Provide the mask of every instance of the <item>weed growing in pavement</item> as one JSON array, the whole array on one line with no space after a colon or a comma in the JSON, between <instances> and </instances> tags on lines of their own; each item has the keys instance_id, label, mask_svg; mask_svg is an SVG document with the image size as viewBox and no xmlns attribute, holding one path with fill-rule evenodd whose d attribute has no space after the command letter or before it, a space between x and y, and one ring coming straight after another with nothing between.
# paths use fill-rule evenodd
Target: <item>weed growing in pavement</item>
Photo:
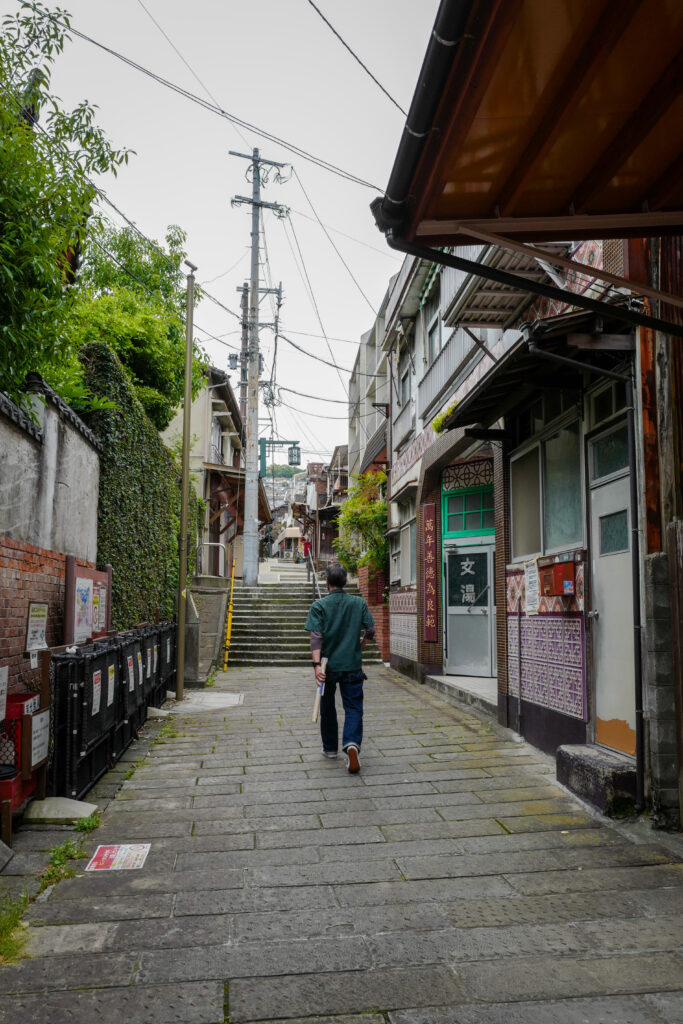
<instances>
[{"instance_id":1,"label":"weed growing in pavement","mask_svg":"<svg viewBox=\"0 0 683 1024\"><path fill-rule=\"evenodd\" d=\"M97 828L101 822L101 813L98 809L89 816L79 819L75 826L75 830L82 833L88 834Z\"/></svg>"},{"instance_id":2,"label":"weed growing in pavement","mask_svg":"<svg viewBox=\"0 0 683 1024\"><path fill-rule=\"evenodd\" d=\"M23 913L28 903L28 895L25 891L19 898L12 898L6 897L0 904L0 963L6 964L15 962L21 957L26 937L25 933L21 927Z\"/></svg>"},{"instance_id":3,"label":"weed growing in pavement","mask_svg":"<svg viewBox=\"0 0 683 1024\"><path fill-rule=\"evenodd\" d=\"M124 780L128 780L133 777L137 768L141 767L145 763L146 755L144 757L140 757L136 759L128 770L124 775Z\"/></svg>"},{"instance_id":4,"label":"weed growing in pavement","mask_svg":"<svg viewBox=\"0 0 683 1024\"><path fill-rule=\"evenodd\" d=\"M169 740L185 736L185 733L179 733L176 729L174 723L168 722L163 726L158 735L151 745L153 746L166 743Z\"/></svg>"},{"instance_id":5,"label":"weed growing in pavement","mask_svg":"<svg viewBox=\"0 0 683 1024\"><path fill-rule=\"evenodd\" d=\"M83 844L85 840L85 836L79 841L69 840L57 846L51 851L48 865L40 873L40 892L44 891L48 886L55 885L64 878L73 877L75 872L71 864L72 861L80 859L84 856Z\"/></svg>"}]
</instances>

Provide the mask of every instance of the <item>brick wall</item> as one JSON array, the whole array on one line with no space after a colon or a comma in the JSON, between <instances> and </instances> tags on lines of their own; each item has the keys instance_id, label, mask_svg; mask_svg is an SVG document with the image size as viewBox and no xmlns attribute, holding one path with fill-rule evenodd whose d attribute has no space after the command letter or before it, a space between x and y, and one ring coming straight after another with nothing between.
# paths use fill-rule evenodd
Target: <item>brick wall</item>
<instances>
[{"instance_id":1,"label":"brick wall","mask_svg":"<svg viewBox=\"0 0 683 1024\"><path fill-rule=\"evenodd\" d=\"M30 601L48 603L47 643L50 647L63 643L63 617L66 555L0 536L0 667L9 667L9 692L38 687L38 671L30 669L29 660L24 657L28 609ZM76 564L93 565L82 561Z\"/></svg>"},{"instance_id":2,"label":"brick wall","mask_svg":"<svg viewBox=\"0 0 683 1024\"><path fill-rule=\"evenodd\" d=\"M376 642L380 650L383 661L389 662L390 657L389 605L385 601L385 591L387 587L387 579L384 572L376 572L365 566L358 569L358 580L360 593L366 601L375 622L376 632Z\"/></svg>"}]
</instances>

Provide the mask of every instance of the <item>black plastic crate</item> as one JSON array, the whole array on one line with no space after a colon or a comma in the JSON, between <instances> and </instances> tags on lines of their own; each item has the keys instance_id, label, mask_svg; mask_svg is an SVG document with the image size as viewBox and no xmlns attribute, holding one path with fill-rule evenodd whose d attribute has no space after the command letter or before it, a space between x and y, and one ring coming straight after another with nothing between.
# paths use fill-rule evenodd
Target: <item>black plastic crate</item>
<instances>
[{"instance_id":1,"label":"black plastic crate","mask_svg":"<svg viewBox=\"0 0 683 1024\"><path fill-rule=\"evenodd\" d=\"M158 667L158 629L153 626L143 628L140 632L141 651L143 666L144 692L145 700L149 700L156 686Z\"/></svg>"},{"instance_id":2,"label":"black plastic crate","mask_svg":"<svg viewBox=\"0 0 683 1024\"><path fill-rule=\"evenodd\" d=\"M63 653L52 656L50 667L51 699L51 732L50 755L48 765L46 790L47 796L67 796L69 792L68 783L73 746L78 740L78 718L74 718L74 712L79 706L78 664L74 655Z\"/></svg>"},{"instance_id":3,"label":"black plastic crate","mask_svg":"<svg viewBox=\"0 0 683 1024\"><path fill-rule=\"evenodd\" d=\"M115 671L111 688L111 702L109 702L109 669L114 658L105 645L95 644L82 648L76 656L78 668L81 712L78 739L78 759L82 759L95 746L100 744L114 724L115 718Z\"/></svg>"},{"instance_id":4,"label":"black plastic crate","mask_svg":"<svg viewBox=\"0 0 683 1024\"><path fill-rule=\"evenodd\" d=\"M141 645L139 636L134 633L121 634L118 639L119 645L119 669L121 680L121 686L125 693L125 713L129 718L144 701L144 677Z\"/></svg>"},{"instance_id":5,"label":"black plastic crate","mask_svg":"<svg viewBox=\"0 0 683 1024\"><path fill-rule=\"evenodd\" d=\"M172 622L161 623L160 630L160 678L165 681L175 675L176 667L176 624Z\"/></svg>"}]
</instances>

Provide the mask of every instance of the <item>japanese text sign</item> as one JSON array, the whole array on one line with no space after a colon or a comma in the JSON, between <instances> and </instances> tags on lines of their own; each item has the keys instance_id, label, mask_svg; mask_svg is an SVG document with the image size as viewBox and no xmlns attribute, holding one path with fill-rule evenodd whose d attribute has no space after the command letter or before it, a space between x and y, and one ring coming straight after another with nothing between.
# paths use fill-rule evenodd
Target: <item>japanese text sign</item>
<instances>
[{"instance_id":1,"label":"japanese text sign","mask_svg":"<svg viewBox=\"0 0 683 1024\"><path fill-rule=\"evenodd\" d=\"M423 565L423 602L424 624L424 642L436 643L438 639L437 564L438 554L437 546L436 513L436 503L428 503L423 506L422 531Z\"/></svg>"}]
</instances>

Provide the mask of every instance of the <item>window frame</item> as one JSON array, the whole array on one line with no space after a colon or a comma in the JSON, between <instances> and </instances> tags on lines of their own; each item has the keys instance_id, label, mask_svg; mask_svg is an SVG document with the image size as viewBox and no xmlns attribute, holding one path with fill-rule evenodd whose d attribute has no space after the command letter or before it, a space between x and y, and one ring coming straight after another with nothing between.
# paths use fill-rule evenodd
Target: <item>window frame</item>
<instances>
[{"instance_id":1,"label":"window frame","mask_svg":"<svg viewBox=\"0 0 683 1024\"><path fill-rule=\"evenodd\" d=\"M448 491L442 491L442 539L464 539L495 535L495 524L491 527L482 527L476 530L449 531L448 526L448 498L461 495L464 499L468 494L479 493L484 498L485 494L491 494L491 509L484 509L483 504L479 512L495 510L493 485L489 484L465 488L458 488Z\"/></svg>"},{"instance_id":2,"label":"window frame","mask_svg":"<svg viewBox=\"0 0 683 1024\"><path fill-rule=\"evenodd\" d=\"M584 429L583 417L573 408L565 414L552 420L549 424L509 455L508 480L510 500L510 541L511 563L518 564L530 559L548 556L570 550L577 550L586 547L586 435ZM546 487L545 458L544 444L561 430L574 424L578 423L579 449L578 483L580 488L581 510L581 537L577 541L559 546L548 547L546 543L545 528L545 497ZM514 524L512 502L512 469L513 463L526 455L534 448L538 449L539 471L539 504L540 550L523 554L515 554Z\"/></svg>"}]
</instances>

